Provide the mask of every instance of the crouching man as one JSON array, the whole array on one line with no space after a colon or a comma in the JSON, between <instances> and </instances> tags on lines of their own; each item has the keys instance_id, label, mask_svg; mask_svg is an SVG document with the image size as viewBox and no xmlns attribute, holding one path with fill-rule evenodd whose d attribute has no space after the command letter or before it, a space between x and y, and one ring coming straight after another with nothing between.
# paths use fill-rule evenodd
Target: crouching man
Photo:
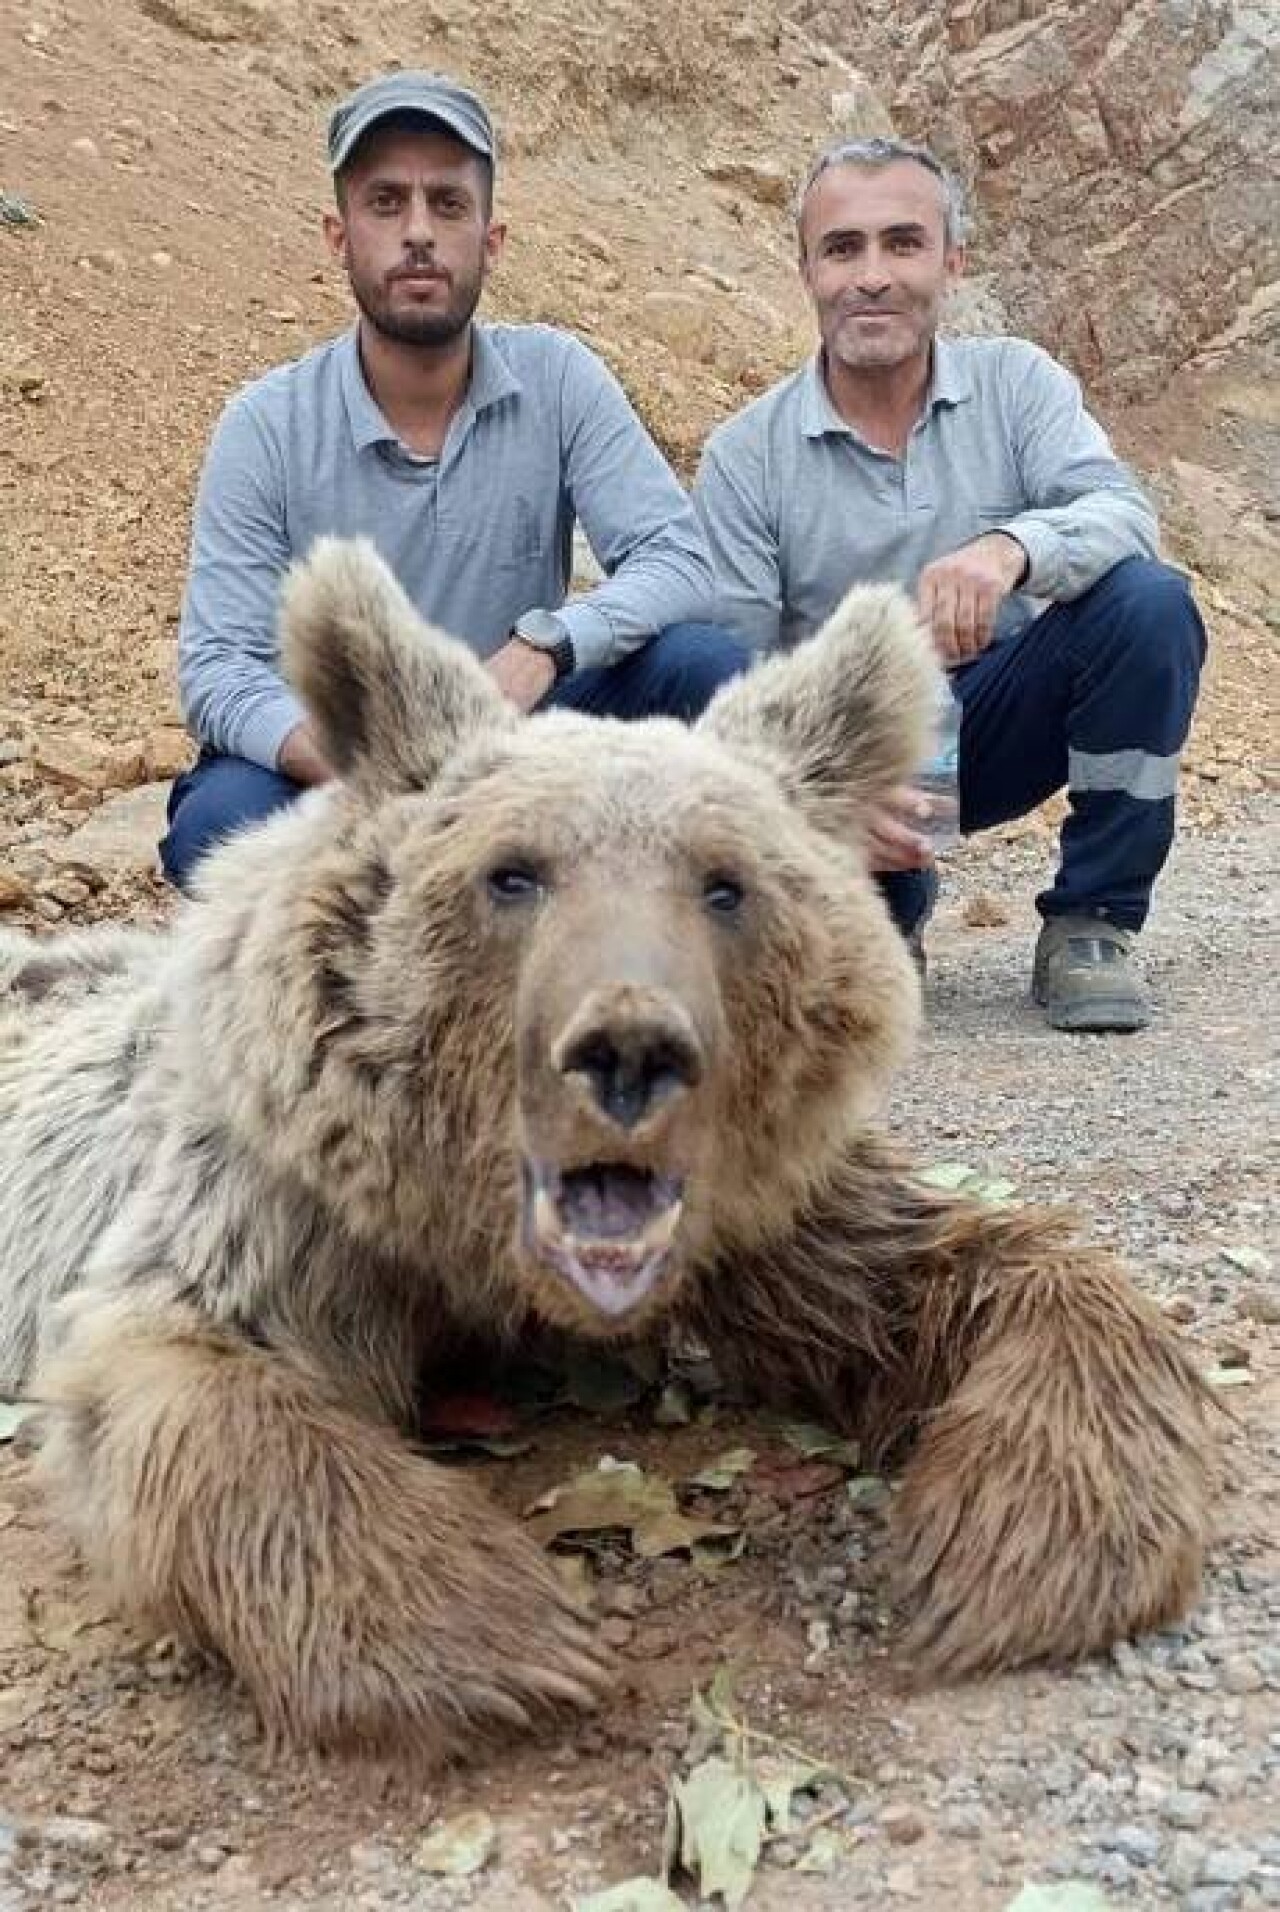
<instances>
[{"instance_id":1,"label":"crouching man","mask_svg":"<svg viewBox=\"0 0 1280 1912\"><path fill-rule=\"evenodd\" d=\"M839 142L816 159L798 200L799 270L816 316L821 341L814 359L715 431L706 446L695 494L717 569L717 618L762 651L792 644L821 624L854 579L895 579L914 591L961 705L960 794L962 829L977 831L1023 815L1065 784L1070 798L1056 880L1036 900L1042 919L1031 985L1052 1026L1068 1030L1133 1031L1149 1021L1148 997L1131 955L1173 838L1178 761L1193 712L1205 645L1204 628L1183 576L1157 561L1157 526L1149 503L1083 405L1076 379L1037 346L1014 338L940 338L943 298L963 270L964 209L957 183L929 151L894 139ZM901 806L884 812L871 846L898 927L918 941L938 887L916 802L904 791Z\"/></svg>"}]
</instances>

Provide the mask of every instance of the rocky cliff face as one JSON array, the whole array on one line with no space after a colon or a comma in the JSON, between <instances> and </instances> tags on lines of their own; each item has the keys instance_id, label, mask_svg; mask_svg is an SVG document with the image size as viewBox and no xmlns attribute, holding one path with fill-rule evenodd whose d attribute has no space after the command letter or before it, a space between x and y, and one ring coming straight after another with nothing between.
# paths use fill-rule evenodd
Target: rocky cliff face
<instances>
[{"instance_id":1,"label":"rocky cliff face","mask_svg":"<svg viewBox=\"0 0 1280 1912\"><path fill-rule=\"evenodd\" d=\"M1216 336L1244 320L1243 332L1263 332L1280 288L1280 8L1268 0L952 0L943 5L904 7L874 0L855 15L834 0L802 0L795 16L811 34L838 49L876 85L899 131L938 145L974 185L982 253L1012 328L1030 333L1122 399L1146 396Z\"/></svg>"}]
</instances>

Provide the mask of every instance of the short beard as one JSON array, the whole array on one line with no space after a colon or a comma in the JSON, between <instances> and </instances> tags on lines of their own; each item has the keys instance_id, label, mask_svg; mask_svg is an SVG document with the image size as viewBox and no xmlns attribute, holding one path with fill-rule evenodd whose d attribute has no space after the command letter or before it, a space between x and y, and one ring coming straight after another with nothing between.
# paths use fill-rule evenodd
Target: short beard
<instances>
[{"instance_id":1,"label":"short beard","mask_svg":"<svg viewBox=\"0 0 1280 1912\"><path fill-rule=\"evenodd\" d=\"M449 304L444 311L395 310L388 297L349 275L352 294L363 317L380 336L397 343L432 348L447 346L464 334L470 325L481 295L482 283L479 274L460 283L455 279Z\"/></svg>"}]
</instances>

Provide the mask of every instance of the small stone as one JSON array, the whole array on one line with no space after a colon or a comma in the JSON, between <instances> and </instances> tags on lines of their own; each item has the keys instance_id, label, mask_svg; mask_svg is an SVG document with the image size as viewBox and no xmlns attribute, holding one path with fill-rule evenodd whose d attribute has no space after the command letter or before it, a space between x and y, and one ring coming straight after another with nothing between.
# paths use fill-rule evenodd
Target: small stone
<instances>
[{"instance_id":1,"label":"small stone","mask_svg":"<svg viewBox=\"0 0 1280 1912\"><path fill-rule=\"evenodd\" d=\"M1257 1857L1251 1850L1236 1848L1220 1848L1211 1850L1206 1854L1201 1871L1201 1883L1207 1885L1239 1885L1248 1880L1257 1869Z\"/></svg>"},{"instance_id":2,"label":"small stone","mask_svg":"<svg viewBox=\"0 0 1280 1912\"><path fill-rule=\"evenodd\" d=\"M10 909L26 903L31 897L31 884L8 864L0 864L0 909Z\"/></svg>"},{"instance_id":3,"label":"small stone","mask_svg":"<svg viewBox=\"0 0 1280 1912\"><path fill-rule=\"evenodd\" d=\"M1160 1838L1158 1833L1148 1828L1130 1825L1125 1825L1101 1836L1097 1842L1106 1850L1117 1853L1135 1866L1146 1867L1155 1863L1160 1851Z\"/></svg>"},{"instance_id":4,"label":"small stone","mask_svg":"<svg viewBox=\"0 0 1280 1912\"><path fill-rule=\"evenodd\" d=\"M919 1883L915 1867L910 1864L889 1868L884 1877L885 1889L890 1896L901 1898L915 1898L919 1891Z\"/></svg>"},{"instance_id":5,"label":"small stone","mask_svg":"<svg viewBox=\"0 0 1280 1912\"><path fill-rule=\"evenodd\" d=\"M1198 1830L1204 1823L1209 1813L1209 1801L1203 1794L1186 1790L1175 1790L1164 1797L1160 1809L1161 1816L1166 1823L1181 1830Z\"/></svg>"},{"instance_id":6,"label":"small stone","mask_svg":"<svg viewBox=\"0 0 1280 1912\"><path fill-rule=\"evenodd\" d=\"M111 1828L103 1822L79 1816L55 1816L44 1822L39 1829L40 1840L46 1848L73 1855L83 1860L104 1862L111 1846L113 1837Z\"/></svg>"},{"instance_id":7,"label":"small stone","mask_svg":"<svg viewBox=\"0 0 1280 1912\"><path fill-rule=\"evenodd\" d=\"M711 160L702 166L703 174L714 182L735 188L761 203L782 207L788 204L792 193L792 180L788 170L774 162L743 158Z\"/></svg>"},{"instance_id":8,"label":"small stone","mask_svg":"<svg viewBox=\"0 0 1280 1912\"><path fill-rule=\"evenodd\" d=\"M963 908L962 917L966 925L973 927L998 927L1008 924L1011 918L1008 906L994 893L983 890L970 897Z\"/></svg>"},{"instance_id":9,"label":"small stone","mask_svg":"<svg viewBox=\"0 0 1280 1912\"><path fill-rule=\"evenodd\" d=\"M943 1816L941 1822L942 1830L950 1836L965 1839L978 1839L983 1837L989 1825L988 1815L980 1805L960 1804L949 1809Z\"/></svg>"},{"instance_id":10,"label":"small stone","mask_svg":"<svg viewBox=\"0 0 1280 1912\"><path fill-rule=\"evenodd\" d=\"M1280 1325L1280 1291L1259 1285L1242 1290L1236 1301L1236 1312L1241 1318L1267 1325Z\"/></svg>"},{"instance_id":11,"label":"small stone","mask_svg":"<svg viewBox=\"0 0 1280 1912\"><path fill-rule=\"evenodd\" d=\"M1260 1690L1264 1684L1263 1676L1254 1660L1245 1655L1231 1656L1221 1664L1220 1675L1223 1686L1232 1694L1245 1694Z\"/></svg>"},{"instance_id":12,"label":"small stone","mask_svg":"<svg viewBox=\"0 0 1280 1912\"><path fill-rule=\"evenodd\" d=\"M616 1649L623 1649L631 1644L635 1636L635 1628L633 1623L621 1615L615 1614L607 1617L600 1624L600 1636L609 1647Z\"/></svg>"},{"instance_id":13,"label":"small stone","mask_svg":"<svg viewBox=\"0 0 1280 1912\"><path fill-rule=\"evenodd\" d=\"M101 150L93 139L86 135L79 137L71 142L69 151L82 159L95 164L101 160Z\"/></svg>"},{"instance_id":14,"label":"small stone","mask_svg":"<svg viewBox=\"0 0 1280 1912\"><path fill-rule=\"evenodd\" d=\"M896 1845L909 1845L917 1842L924 1837L927 1830L927 1821L918 1808L908 1803L889 1805L879 1814L879 1822L890 1843Z\"/></svg>"},{"instance_id":15,"label":"small stone","mask_svg":"<svg viewBox=\"0 0 1280 1912\"><path fill-rule=\"evenodd\" d=\"M224 1848L216 1844L209 1843L198 1846L195 1850L194 1855L197 1864L205 1871L218 1871L224 1864L228 1856Z\"/></svg>"},{"instance_id":16,"label":"small stone","mask_svg":"<svg viewBox=\"0 0 1280 1912\"><path fill-rule=\"evenodd\" d=\"M173 255L165 249L156 249L149 256L150 262L158 268L163 270L169 268L173 263Z\"/></svg>"},{"instance_id":17,"label":"small stone","mask_svg":"<svg viewBox=\"0 0 1280 1912\"><path fill-rule=\"evenodd\" d=\"M1162 1868L1165 1877L1175 1890L1186 1891L1193 1887L1200 1879L1205 1856L1205 1848L1202 1842L1185 1833L1176 1833L1171 1841Z\"/></svg>"}]
</instances>

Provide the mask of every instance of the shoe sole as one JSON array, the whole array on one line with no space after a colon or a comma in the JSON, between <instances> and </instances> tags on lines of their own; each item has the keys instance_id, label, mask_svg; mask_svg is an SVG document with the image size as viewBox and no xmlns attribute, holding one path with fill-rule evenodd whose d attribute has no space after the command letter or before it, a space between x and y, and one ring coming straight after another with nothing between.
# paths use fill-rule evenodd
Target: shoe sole
<instances>
[{"instance_id":1,"label":"shoe sole","mask_svg":"<svg viewBox=\"0 0 1280 1912\"><path fill-rule=\"evenodd\" d=\"M1033 998L1044 1011L1046 1019L1051 1027L1070 1033L1134 1033L1148 1026L1151 1013L1129 1001L1104 999L1072 1005L1056 1007L1040 993L1033 991Z\"/></svg>"}]
</instances>

